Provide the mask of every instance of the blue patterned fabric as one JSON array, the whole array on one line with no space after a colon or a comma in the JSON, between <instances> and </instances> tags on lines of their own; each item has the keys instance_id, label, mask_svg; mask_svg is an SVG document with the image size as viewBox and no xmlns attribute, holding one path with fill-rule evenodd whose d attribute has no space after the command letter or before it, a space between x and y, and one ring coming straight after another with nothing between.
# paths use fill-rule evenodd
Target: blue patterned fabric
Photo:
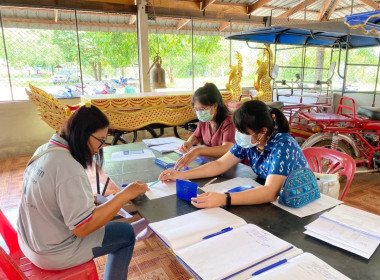
<instances>
[{"instance_id":1,"label":"blue patterned fabric","mask_svg":"<svg viewBox=\"0 0 380 280\"><path fill-rule=\"evenodd\" d=\"M252 169L259 177L266 179L268 175L274 174L275 175L280 175L287 176L294 170L302 168L307 166L307 162L299 145L293 137L287 133L283 133L275 132L269 140L264 148L264 151L260 154L255 147L245 149L236 144L231 148L230 152L239 159L243 159L247 158Z\"/></svg>"},{"instance_id":2,"label":"blue patterned fabric","mask_svg":"<svg viewBox=\"0 0 380 280\"><path fill-rule=\"evenodd\" d=\"M278 197L278 202L283 205L295 208L301 207L319 198L320 198L320 194L316 178L313 172L308 168L302 168L291 172L283 184Z\"/></svg>"}]
</instances>

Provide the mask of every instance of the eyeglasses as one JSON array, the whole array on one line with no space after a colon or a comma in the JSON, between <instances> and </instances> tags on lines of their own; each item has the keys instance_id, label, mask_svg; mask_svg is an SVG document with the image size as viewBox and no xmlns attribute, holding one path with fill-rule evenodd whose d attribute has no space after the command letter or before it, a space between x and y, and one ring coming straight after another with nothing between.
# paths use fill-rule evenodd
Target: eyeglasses
<instances>
[{"instance_id":1,"label":"eyeglasses","mask_svg":"<svg viewBox=\"0 0 380 280\"><path fill-rule=\"evenodd\" d=\"M100 139L94 136L94 135L90 135L93 137L101 143L98 148L99 149L105 144L106 140L104 139Z\"/></svg>"},{"instance_id":2,"label":"eyeglasses","mask_svg":"<svg viewBox=\"0 0 380 280\"><path fill-rule=\"evenodd\" d=\"M207 108L193 108L193 111L196 112L204 112L211 109Z\"/></svg>"}]
</instances>

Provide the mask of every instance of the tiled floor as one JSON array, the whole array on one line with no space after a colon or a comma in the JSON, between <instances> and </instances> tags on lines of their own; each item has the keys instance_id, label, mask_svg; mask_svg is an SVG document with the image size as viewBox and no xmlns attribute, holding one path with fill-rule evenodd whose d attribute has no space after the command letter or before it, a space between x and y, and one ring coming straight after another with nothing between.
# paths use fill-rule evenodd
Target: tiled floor
<instances>
[{"instance_id":1,"label":"tiled floor","mask_svg":"<svg viewBox=\"0 0 380 280\"><path fill-rule=\"evenodd\" d=\"M157 280L176 279L180 280L189 279L189 275L177 261L170 251L159 241L157 237L153 236L146 240L137 242L132 261L129 268L128 279L137 280ZM21 193L24 167L31 156L23 156L14 158L0 159L0 207L14 226L17 218L17 208ZM345 199L345 204L349 205L380 215L380 173L374 174L364 174L356 175ZM97 266L100 280L102 277L106 256L95 259ZM118 190L116 186L110 183L106 194L115 192ZM95 182L95 176L93 171L88 171L91 182ZM106 174L101 174L101 182L105 182ZM0 246L4 242L0 239ZM134 220L139 218L139 216L135 216Z\"/></svg>"},{"instance_id":2,"label":"tiled floor","mask_svg":"<svg viewBox=\"0 0 380 280\"><path fill-rule=\"evenodd\" d=\"M191 278L187 272L177 261L174 256L162 243L156 236L153 235L145 241L140 241L136 242L135 248L132 260L129 267L128 279L135 280L165 280L170 279L183 280ZM23 172L30 156L25 156L16 158L0 159L0 207L4 213L15 227L18 213L18 205L21 195L23 176ZM106 256L94 259L98 270L99 279L103 279L103 271L106 260ZM91 169L88 173L90 180L93 184L94 193L96 192L95 183L95 172ZM107 189L106 195L119 191L111 181ZM140 218L139 214L135 214L133 218L129 220L123 220L131 222ZM101 182L105 182L106 177L105 173L100 175ZM0 245L5 246L4 241L0 238ZM134 206L129 204L126 209L129 210ZM0 280L2 274L0 270Z\"/></svg>"}]
</instances>

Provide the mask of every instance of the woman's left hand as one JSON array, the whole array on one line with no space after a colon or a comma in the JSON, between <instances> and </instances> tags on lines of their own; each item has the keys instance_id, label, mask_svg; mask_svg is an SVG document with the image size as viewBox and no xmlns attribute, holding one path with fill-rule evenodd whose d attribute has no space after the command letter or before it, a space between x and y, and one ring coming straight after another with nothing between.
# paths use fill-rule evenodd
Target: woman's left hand
<instances>
[{"instance_id":1,"label":"woman's left hand","mask_svg":"<svg viewBox=\"0 0 380 280\"><path fill-rule=\"evenodd\" d=\"M180 157L176 163L175 167L173 168L176 170L180 170L186 168L192 161L198 157L197 147L191 151L185 154L181 157Z\"/></svg>"},{"instance_id":2,"label":"woman's left hand","mask_svg":"<svg viewBox=\"0 0 380 280\"><path fill-rule=\"evenodd\" d=\"M226 205L226 195L221 193L211 192L207 192L192 198L191 199L191 204L196 207L199 208L211 208L218 207Z\"/></svg>"}]
</instances>

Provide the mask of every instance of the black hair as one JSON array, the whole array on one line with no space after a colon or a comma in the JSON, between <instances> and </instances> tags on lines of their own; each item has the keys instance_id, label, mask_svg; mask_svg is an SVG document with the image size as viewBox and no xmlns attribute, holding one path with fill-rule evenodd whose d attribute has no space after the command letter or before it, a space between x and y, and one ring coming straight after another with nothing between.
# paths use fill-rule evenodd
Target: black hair
<instances>
[{"instance_id":1,"label":"black hair","mask_svg":"<svg viewBox=\"0 0 380 280\"><path fill-rule=\"evenodd\" d=\"M82 106L74 112L62 127L60 136L68 142L71 154L85 169L92 165L93 161L93 157L88 145L88 141L91 135L98 130L109 126L109 122L107 118L101 110L94 106L86 107L87 106ZM101 148L95 157L97 165L101 166L103 162L103 152Z\"/></svg>"},{"instance_id":2,"label":"black hair","mask_svg":"<svg viewBox=\"0 0 380 280\"><path fill-rule=\"evenodd\" d=\"M222 98L222 96L215 84L211 83L206 83L204 86L199 88L195 91L191 103L193 107L196 101L200 102L203 106L211 106L218 103L217 112L215 117L216 127L216 131L222 123L230 113Z\"/></svg>"},{"instance_id":3,"label":"black hair","mask_svg":"<svg viewBox=\"0 0 380 280\"><path fill-rule=\"evenodd\" d=\"M265 126L268 131L267 135L271 135L273 132L275 130L282 133L289 133L289 125L288 121L284 115L281 110L275 108L271 108L267 106L264 102L256 100L252 100L243 103L234 113L233 117L233 121L235 126L237 130L243 133L248 134L247 129L249 129L256 133L260 133ZM274 118L273 119L272 114L274 114Z\"/></svg>"}]
</instances>

